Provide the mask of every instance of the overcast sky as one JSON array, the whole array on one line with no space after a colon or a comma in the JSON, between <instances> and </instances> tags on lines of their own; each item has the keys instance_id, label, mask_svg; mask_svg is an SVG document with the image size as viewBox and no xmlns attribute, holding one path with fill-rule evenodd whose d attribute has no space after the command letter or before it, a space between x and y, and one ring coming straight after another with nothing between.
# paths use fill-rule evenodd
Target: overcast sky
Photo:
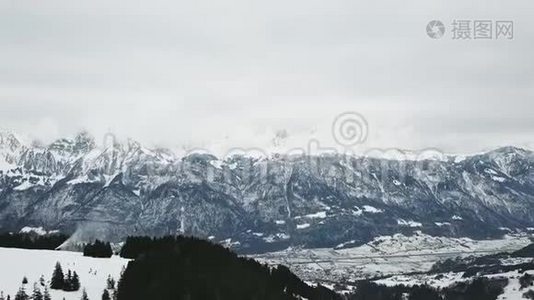
<instances>
[{"instance_id":1,"label":"overcast sky","mask_svg":"<svg viewBox=\"0 0 534 300\"><path fill-rule=\"evenodd\" d=\"M499 1L442 0L438 1L275 0L145 1L0 0L0 126L45 142L86 129L98 137L108 132L138 140L149 146L164 146L172 148L201 147L220 152L230 147L270 147L276 134L285 138L280 147L304 146L311 136L325 146L333 144L330 126L336 115L348 111L357 111L367 119L369 130L368 139L362 147L395 147L409 149L435 147L447 152L476 152L507 144L534 148L534 4L533 0ZM450 32L453 19L514 21L514 40L453 40ZM426 24L433 19L442 20L446 28L445 37L435 40L426 36Z\"/></svg>"}]
</instances>

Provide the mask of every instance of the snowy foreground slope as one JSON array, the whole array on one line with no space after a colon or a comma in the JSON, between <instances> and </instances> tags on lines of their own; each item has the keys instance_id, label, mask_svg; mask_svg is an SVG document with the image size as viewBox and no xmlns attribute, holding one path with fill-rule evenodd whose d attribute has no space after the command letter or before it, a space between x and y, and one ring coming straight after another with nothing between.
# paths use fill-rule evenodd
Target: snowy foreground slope
<instances>
[{"instance_id":1,"label":"snowy foreground slope","mask_svg":"<svg viewBox=\"0 0 534 300\"><path fill-rule=\"evenodd\" d=\"M44 275L45 280L49 283L56 262L60 262L65 273L69 269L77 272L80 278L81 288L78 292L68 292L53 290L49 290L53 299L77 300L81 298L82 289L85 288L90 300L100 299L103 291L106 286L106 280L110 274L115 280L118 280L122 269L127 264L128 260L115 256L110 259L85 257L78 252L43 250L32 250L8 248L0 248L0 291L4 291L4 295L11 294L11 300L22 285L22 280L25 275L29 281L25 286L26 291L29 295L33 289L33 283L38 282L41 275Z\"/></svg>"}]
</instances>

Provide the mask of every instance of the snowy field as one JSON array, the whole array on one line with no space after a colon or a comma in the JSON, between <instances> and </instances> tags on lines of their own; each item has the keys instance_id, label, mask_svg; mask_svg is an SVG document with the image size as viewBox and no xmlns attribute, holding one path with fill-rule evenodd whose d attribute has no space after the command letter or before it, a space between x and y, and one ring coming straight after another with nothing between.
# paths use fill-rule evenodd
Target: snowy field
<instances>
[{"instance_id":1,"label":"snowy field","mask_svg":"<svg viewBox=\"0 0 534 300\"><path fill-rule=\"evenodd\" d=\"M81 288L78 292L66 292L54 290L49 290L53 300L80 300L83 287L87 292L90 300L101 299L102 292L106 286L106 280L110 274L118 282L122 268L126 266L128 260L115 256L109 259L84 257L82 253L65 251L16 249L8 248L0 248L0 291L3 291L4 295L11 294L11 300L22 285L22 280L25 275L29 283L25 285L25 289L28 294L31 294L34 282L38 282L42 274L48 283L52 275L56 262L60 262L65 274L68 269L77 272L80 278Z\"/></svg>"}]
</instances>

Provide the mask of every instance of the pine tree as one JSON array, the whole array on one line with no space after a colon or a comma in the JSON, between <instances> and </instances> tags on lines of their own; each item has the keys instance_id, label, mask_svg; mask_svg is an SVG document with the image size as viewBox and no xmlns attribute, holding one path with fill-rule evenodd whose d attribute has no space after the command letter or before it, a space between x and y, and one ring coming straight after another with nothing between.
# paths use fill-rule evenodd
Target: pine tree
<instances>
[{"instance_id":1,"label":"pine tree","mask_svg":"<svg viewBox=\"0 0 534 300\"><path fill-rule=\"evenodd\" d=\"M67 273L66 278L64 280L64 285L63 290L66 291L73 291L72 280L72 271L69 269Z\"/></svg>"},{"instance_id":2,"label":"pine tree","mask_svg":"<svg viewBox=\"0 0 534 300\"><path fill-rule=\"evenodd\" d=\"M24 276L22 282L22 284L27 284L28 282L28 280L26 276Z\"/></svg>"},{"instance_id":3,"label":"pine tree","mask_svg":"<svg viewBox=\"0 0 534 300\"><path fill-rule=\"evenodd\" d=\"M84 256L86 256L108 258L112 256L113 252L110 243L106 243L97 239L95 242L91 244L91 243L84 245L84 252L83 250Z\"/></svg>"},{"instance_id":4,"label":"pine tree","mask_svg":"<svg viewBox=\"0 0 534 300\"><path fill-rule=\"evenodd\" d=\"M3 291L0 291L0 300L5 300Z\"/></svg>"},{"instance_id":5,"label":"pine tree","mask_svg":"<svg viewBox=\"0 0 534 300\"><path fill-rule=\"evenodd\" d=\"M15 300L29 300L29 296L26 293L24 289L25 288L20 288L16 295L15 296Z\"/></svg>"},{"instance_id":6,"label":"pine tree","mask_svg":"<svg viewBox=\"0 0 534 300\"><path fill-rule=\"evenodd\" d=\"M78 274L74 271L72 277L72 279L70 285L72 291L78 291L80 288L80 283Z\"/></svg>"},{"instance_id":7,"label":"pine tree","mask_svg":"<svg viewBox=\"0 0 534 300\"><path fill-rule=\"evenodd\" d=\"M34 285L34 287L32 296L32 300L44 300L43 297L43 296L36 282Z\"/></svg>"},{"instance_id":8,"label":"pine tree","mask_svg":"<svg viewBox=\"0 0 534 300\"><path fill-rule=\"evenodd\" d=\"M102 300L111 300L109 293L107 289L104 289L102 296Z\"/></svg>"},{"instance_id":9,"label":"pine tree","mask_svg":"<svg viewBox=\"0 0 534 300\"><path fill-rule=\"evenodd\" d=\"M44 292L43 295L43 300L51 300L51 297L48 290L48 287L45 286Z\"/></svg>"},{"instance_id":10,"label":"pine tree","mask_svg":"<svg viewBox=\"0 0 534 300\"><path fill-rule=\"evenodd\" d=\"M44 275L41 275L39 279L39 281L40 285L44 287L45 285L45 280Z\"/></svg>"},{"instance_id":11,"label":"pine tree","mask_svg":"<svg viewBox=\"0 0 534 300\"><path fill-rule=\"evenodd\" d=\"M107 289L111 289L111 290L115 289L115 280L110 276L112 275L108 275L107 282Z\"/></svg>"},{"instance_id":12,"label":"pine tree","mask_svg":"<svg viewBox=\"0 0 534 300\"><path fill-rule=\"evenodd\" d=\"M88 296L85 289L83 289L81 300L89 300Z\"/></svg>"},{"instance_id":13,"label":"pine tree","mask_svg":"<svg viewBox=\"0 0 534 300\"><path fill-rule=\"evenodd\" d=\"M65 284L64 275L61 266L59 262L57 262L52 277L50 287L52 289L63 289Z\"/></svg>"}]
</instances>

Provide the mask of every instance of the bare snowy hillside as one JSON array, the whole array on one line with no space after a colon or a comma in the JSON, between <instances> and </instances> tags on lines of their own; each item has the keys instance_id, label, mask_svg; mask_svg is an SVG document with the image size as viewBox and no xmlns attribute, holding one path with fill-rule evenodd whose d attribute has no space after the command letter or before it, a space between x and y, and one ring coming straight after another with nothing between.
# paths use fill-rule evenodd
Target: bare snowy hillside
<instances>
[{"instance_id":1,"label":"bare snowy hillside","mask_svg":"<svg viewBox=\"0 0 534 300\"><path fill-rule=\"evenodd\" d=\"M0 291L3 291L5 296L10 295L12 300L22 284L23 277L28 278L28 284L23 285L27 293L31 294L35 282L39 282L40 277L44 276L47 285L51 278L56 262L60 262L64 271L67 272L67 270L76 271L80 278L81 287L79 291L73 292L67 292L55 290L49 290L53 300L79 300L81 297L82 289L85 288L90 299L101 299L102 293L106 286L106 279L111 275L117 282L123 269L129 260L114 256L108 259L104 259L85 257L79 252L42 250L31 250L8 248L0 248Z\"/></svg>"}]
</instances>

